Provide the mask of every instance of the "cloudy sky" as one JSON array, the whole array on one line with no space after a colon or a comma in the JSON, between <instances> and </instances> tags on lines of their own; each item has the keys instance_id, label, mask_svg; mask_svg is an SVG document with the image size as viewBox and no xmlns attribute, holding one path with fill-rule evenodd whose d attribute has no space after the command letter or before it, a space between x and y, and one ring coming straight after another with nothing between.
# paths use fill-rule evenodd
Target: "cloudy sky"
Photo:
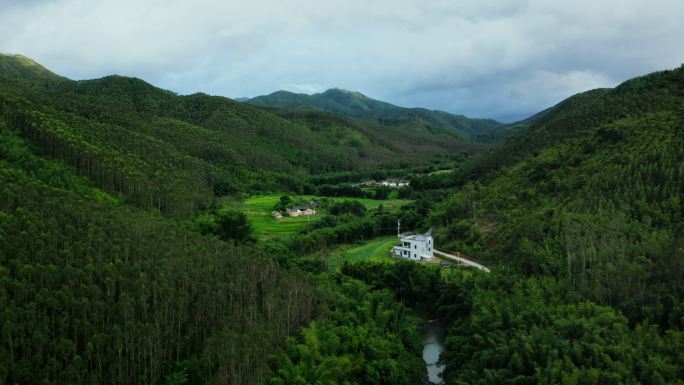
<instances>
[{"instance_id":1,"label":"cloudy sky","mask_svg":"<svg viewBox=\"0 0 684 385\"><path fill-rule=\"evenodd\" d=\"M369 96L407 107L419 106L474 116L512 120L542 110L577 92L599 87L615 86L625 79L657 70L673 68L684 62L684 1L680 0L528 0L155 0L0 0L0 51L28 55L59 74L75 79L87 79L116 74L140 77L153 84L183 94L202 92L233 97L252 97L281 89L312 94L333 87L357 90Z\"/></svg>"}]
</instances>

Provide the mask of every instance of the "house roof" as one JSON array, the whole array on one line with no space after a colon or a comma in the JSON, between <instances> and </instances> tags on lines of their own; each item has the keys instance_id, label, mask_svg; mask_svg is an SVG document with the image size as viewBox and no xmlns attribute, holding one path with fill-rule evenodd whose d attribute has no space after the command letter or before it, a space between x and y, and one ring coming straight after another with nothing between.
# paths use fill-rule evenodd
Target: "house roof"
<instances>
[{"instance_id":1,"label":"house roof","mask_svg":"<svg viewBox=\"0 0 684 385\"><path fill-rule=\"evenodd\" d=\"M296 211L304 211L308 209L312 209L313 211L313 207L308 206L304 205L296 205L298 206L294 206L290 209L287 210Z\"/></svg>"},{"instance_id":2,"label":"house roof","mask_svg":"<svg viewBox=\"0 0 684 385\"><path fill-rule=\"evenodd\" d=\"M411 240L424 241L428 238L432 236L432 228L431 228L424 234L415 234L405 233L401 234L401 239Z\"/></svg>"}]
</instances>

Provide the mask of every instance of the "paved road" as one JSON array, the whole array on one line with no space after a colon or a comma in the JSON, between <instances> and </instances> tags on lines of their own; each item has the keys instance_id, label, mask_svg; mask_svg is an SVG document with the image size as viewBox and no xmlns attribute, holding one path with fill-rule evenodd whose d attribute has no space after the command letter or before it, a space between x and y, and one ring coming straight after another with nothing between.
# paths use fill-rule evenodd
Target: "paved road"
<instances>
[{"instance_id":1,"label":"paved road","mask_svg":"<svg viewBox=\"0 0 684 385\"><path fill-rule=\"evenodd\" d=\"M474 267L489 273L490 269L480 264L459 256L448 254L434 249L434 253L444 258L455 261L459 262L468 266Z\"/></svg>"}]
</instances>

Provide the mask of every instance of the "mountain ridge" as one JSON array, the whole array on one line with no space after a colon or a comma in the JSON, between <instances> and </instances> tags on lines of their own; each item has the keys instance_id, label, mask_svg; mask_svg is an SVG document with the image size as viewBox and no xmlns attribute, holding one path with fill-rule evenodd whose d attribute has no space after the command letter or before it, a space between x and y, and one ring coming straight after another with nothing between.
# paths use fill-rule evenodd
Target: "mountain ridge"
<instances>
[{"instance_id":1,"label":"mountain ridge","mask_svg":"<svg viewBox=\"0 0 684 385\"><path fill-rule=\"evenodd\" d=\"M336 87L320 93L310 94L296 93L282 90L274 92L268 95L258 96L243 102L256 106L288 109L309 110L320 110L338 113L357 119L400 119L404 120L417 119L422 120L437 127L476 142L480 136L485 136L492 133L503 124L492 119L469 118L463 115L453 114L443 111L417 107L413 108L400 107L390 103L371 98L358 91L351 91Z\"/></svg>"},{"instance_id":2,"label":"mountain ridge","mask_svg":"<svg viewBox=\"0 0 684 385\"><path fill-rule=\"evenodd\" d=\"M144 208L156 208L165 213L187 215L211 204L213 198L247 189L253 191L301 190L306 186L305 179L312 174L349 171L362 172L405 162L414 164L474 148L452 134L432 130L429 126L420 124L382 125L373 121L359 122L341 115L273 112L222 97L203 94L180 95L156 87L141 79L112 75L98 79L74 81L54 75L26 60L6 55L0 57L0 63L6 72L0 71L0 103L8 123L49 154L65 161L95 179L101 178L108 192L127 195L128 199ZM104 176L103 167L118 175L114 178Z\"/></svg>"}]
</instances>

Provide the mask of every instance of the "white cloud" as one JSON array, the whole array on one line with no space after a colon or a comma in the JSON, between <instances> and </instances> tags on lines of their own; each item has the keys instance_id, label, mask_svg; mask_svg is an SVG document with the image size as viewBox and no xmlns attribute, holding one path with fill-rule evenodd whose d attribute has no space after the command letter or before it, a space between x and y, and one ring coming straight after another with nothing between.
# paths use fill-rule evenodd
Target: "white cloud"
<instances>
[{"instance_id":1,"label":"white cloud","mask_svg":"<svg viewBox=\"0 0 684 385\"><path fill-rule=\"evenodd\" d=\"M186 0L69 0L14 2L0 0L0 51L21 53L32 57L53 70L73 78L92 78L114 73L141 77L155 84L182 93L200 91L231 96L254 96L285 88L297 92L312 92L335 86L356 90L403 105L418 105L478 116L518 116L539 111L578 91L601 86L613 86L628 77L675 66L684 61L684 23L679 22L684 6L680 0L618 0L561 2L546 0L392 0L363 1L359 0L256 0L250 1Z\"/></svg>"}]
</instances>

